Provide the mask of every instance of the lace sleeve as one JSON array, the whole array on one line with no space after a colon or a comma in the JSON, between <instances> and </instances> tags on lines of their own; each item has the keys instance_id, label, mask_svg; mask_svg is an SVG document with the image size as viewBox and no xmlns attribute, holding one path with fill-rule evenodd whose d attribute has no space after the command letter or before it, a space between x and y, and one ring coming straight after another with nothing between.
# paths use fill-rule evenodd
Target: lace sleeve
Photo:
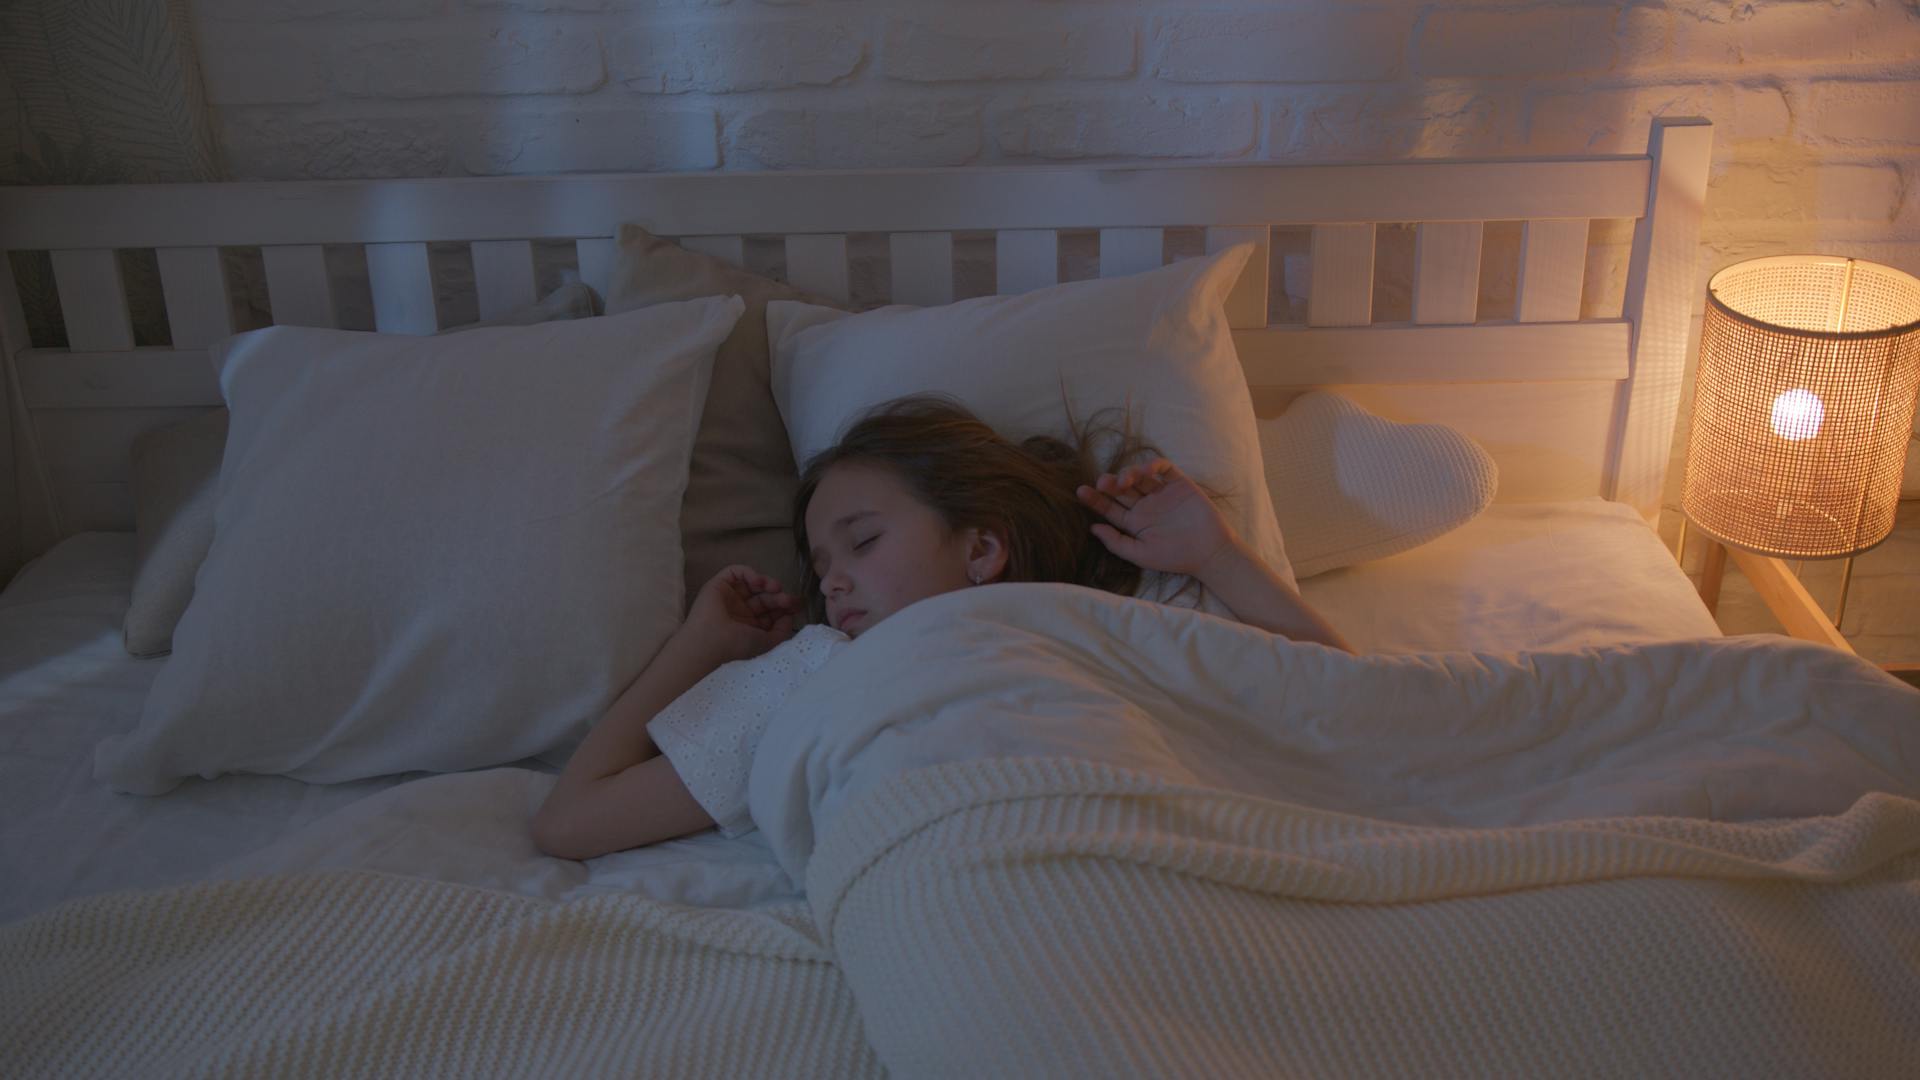
<instances>
[{"instance_id":1,"label":"lace sleeve","mask_svg":"<svg viewBox=\"0 0 1920 1080\"><path fill-rule=\"evenodd\" d=\"M818 625L804 628L795 637L757 658L724 664L656 715L646 729L671 764L691 794L717 823L723 836L738 836L754 829L747 805L747 787L753 753L773 711L848 638L837 631Z\"/></svg>"}]
</instances>

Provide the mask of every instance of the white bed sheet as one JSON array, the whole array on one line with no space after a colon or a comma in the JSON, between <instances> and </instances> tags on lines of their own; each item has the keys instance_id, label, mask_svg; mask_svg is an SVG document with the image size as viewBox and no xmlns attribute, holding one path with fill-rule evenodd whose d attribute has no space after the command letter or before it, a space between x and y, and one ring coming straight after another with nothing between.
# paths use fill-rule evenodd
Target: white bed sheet
<instances>
[{"instance_id":1,"label":"white bed sheet","mask_svg":"<svg viewBox=\"0 0 1920 1080\"><path fill-rule=\"evenodd\" d=\"M621 890L703 906L756 907L791 903L797 896L757 832L730 841L712 833L582 863L541 857L532 846L524 823L552 784L551 770L538 764L435 777L394 777L336 785L311 785L282 777L234 776L188 782L158 798L115 794L93 778L93 747L104 735L132 728L162 660L133 659L123 649L121 624L130 590L133 542L129 533L88 533L68 539L24 570L0 597L0 922L14 919L69 898L117 889L162 886L211 876L277 872L309 866L359 866L550 897L578 891ZM1477 521L1414 552L1309 579L1302 590L1357 646L1374 651L1473 650L1494 652L1718 635L1713 620L1652 532L1624 505L1593 501L1495 506Z\"/></svg>"},{"instance_id":2,"label":"white bed sheet","mask_svg":"<svg viewBox=\"0 0 1920 1080\"><path fill-rule=\"evenodd\" d=\"M153 798L115 793L93 778L94 746L103 736L133 727L162 659L138 660L124 651L121 626L131 587L133 541L130 533L86 533L69 538L24 569L0 597L0 921L14 920L65 899L113 890L162 886L213 876L276 872L305 866L360 866L556 898L568 892L619 889L679 903L739 907L791 902L796 895L756 834L728 841L712 833L583 863L542 857L532 847L525 822L552 784L552 769L531 761L517 767L433 777L418 774L333 785L312 785L282 777L240 775L188 780L168 795Z\"/></svg>"},{"instance_id":3,"label":"white bed sheet","mask_svg":"<svg viewBox=\"0 0 1920 1080\"><path fill-rule=\"evenodd\" d=\"M1595 498L1562 502L1496 504L1462 528L1404 554L1322 574L1301 582L1301 593L1362 651L1392 652L1541 650L1723 636L1691 582L1656 535L1631 507Z\"/></svg>"}]
</instances>

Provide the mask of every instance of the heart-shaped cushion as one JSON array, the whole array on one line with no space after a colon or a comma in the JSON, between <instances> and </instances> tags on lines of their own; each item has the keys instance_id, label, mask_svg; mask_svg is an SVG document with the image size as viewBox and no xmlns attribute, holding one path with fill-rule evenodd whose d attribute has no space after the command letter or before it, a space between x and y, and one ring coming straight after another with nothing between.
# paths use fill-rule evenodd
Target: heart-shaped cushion
<instances>
[{"instance_id":1,"label":"heart-shaped cushion","mask_svg":"<svg viewBox=\"0 0 1920 1080\"><path fill-rule=\"evenodd\" d=\"M1497 486L1498 470L1490 455L1465 435L1440 424L1404 424L1380 418L1334 392L1316 391L1299 396L1281 416L1259 421L1259 437L1269 492L1295 574L1301 578L1410 550L1470 521L1491 503Z\"/></svg>"}]
</instances>

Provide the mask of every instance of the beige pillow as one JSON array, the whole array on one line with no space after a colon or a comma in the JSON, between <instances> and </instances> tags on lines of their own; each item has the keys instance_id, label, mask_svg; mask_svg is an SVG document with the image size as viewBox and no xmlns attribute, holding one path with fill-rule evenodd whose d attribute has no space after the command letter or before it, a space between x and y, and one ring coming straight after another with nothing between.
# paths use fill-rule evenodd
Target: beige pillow
<instances>
[{"instance_id":1,"label":"beige pillow","mask_svg":"<svg viewBox=\"0 0 1920 1080\"><path fill-rule=\"evenodd\" d=\"M223 406L191 420L151 431L136 438L131 448L136 544L133 584L122 635L128 653L145 659L171 652L173 631L192 596L195 575L206 556L213 534L213 496L225 447L229 415ZM571 283L537 301L488 320L442 330L443 334L487 327L521 325L594 316L596 296L585 284Z\"/></svg>"},{"instance_id":2,"label":"beige pillow","mask_svg":"<svg viewBox=\"0 0 1920 1080\"><path fill-rule=\"evenodd\" d=\"M742 317L719 351L698 436L681 516L688 600L719 570L733 563L745 563L797 590L802 575L790 521L798 477L786 430L771 392L766 306L772 300L792 300L841 309L844 305L797 290L714 257L688 250L633 224L622 225L605 305L609 315L665 302L715 295L739 295L747 305Z\"/></svg>"},{"instance_id":3,"label":"beige pillow","mask_svg":"<svg viewBox=\"0 0 1920 1080\"><path fill-rule=\"evenodd\" d=\"M1269 491L1296 575L1303 579L1341 567L1409 551L1471 521L1491 503L1497 488L1498 468L1489 454L1465 435L1441 424L1403 424L1376 416L1336 393L1317 391L1299 396L1280 417L1259 420L1259 438Z\"/></svg>"}]
</instances>

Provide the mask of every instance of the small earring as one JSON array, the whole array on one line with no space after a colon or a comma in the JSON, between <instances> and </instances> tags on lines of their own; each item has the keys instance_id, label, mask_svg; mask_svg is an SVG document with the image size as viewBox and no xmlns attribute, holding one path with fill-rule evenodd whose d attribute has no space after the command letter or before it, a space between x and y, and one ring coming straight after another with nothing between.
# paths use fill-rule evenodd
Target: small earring
<instances>
[{"instance_id":1,"label":"small earring","mask_svg":"<svg viewBox=\"0 0 1920 1080\"><path fill-rule=\"evenodd\" d=\"M981 584L981 578L977 571L969 573L970 580L972 584L977 586Z\"/></svg>"}]
</instances>

